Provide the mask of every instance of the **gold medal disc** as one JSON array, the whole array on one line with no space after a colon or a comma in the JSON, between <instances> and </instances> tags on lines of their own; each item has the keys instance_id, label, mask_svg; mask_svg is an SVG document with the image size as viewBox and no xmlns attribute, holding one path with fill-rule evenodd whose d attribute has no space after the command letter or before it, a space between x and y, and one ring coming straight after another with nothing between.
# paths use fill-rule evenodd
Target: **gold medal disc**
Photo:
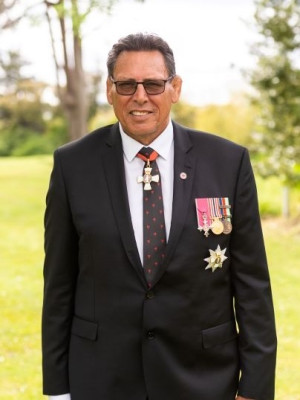
<instances>
[{"instance_id":1,"label":"gold medal disc","mask_svg":"<svg viewBox=\"0 0 300 400\"><path fill-rule=\"evenodd\" d=\"M224 230L224 227L223 223L219 220L221 219L214 219L214 220L211 225L211 229L214 234L218 235L222 234Z\"/></svg>"}]
</instances>

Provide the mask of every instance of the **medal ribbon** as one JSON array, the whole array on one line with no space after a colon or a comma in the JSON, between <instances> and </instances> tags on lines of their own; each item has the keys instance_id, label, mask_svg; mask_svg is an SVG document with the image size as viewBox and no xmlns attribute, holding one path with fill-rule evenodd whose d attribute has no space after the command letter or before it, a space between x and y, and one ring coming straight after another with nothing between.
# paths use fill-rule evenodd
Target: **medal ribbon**
<instances>
[{"instance_id":1,"label":"medal ribbon","mask_svg":"<svg viewBox=\"0 0 300 400\"><path fill-rule=\"evenodd\" d=\"M229 204L229 200L227 196L225 199L225 203L226 209L225 207L226 213L226 215L230 221L231 215L230 210L231 206Z\"/></svg>"},{"instance_id":2,"label":"medal ribbon","mask_svg":"<svg viewBox=\"0 0 300 400\"><path fill-rule=\"evenodd\" d=\"M209 210L209 215L212 220L215 218L215 212L214 207L213 198L208 198Z\"/></svg>"},{"instance_id":3,"label":"medal ribbon","mask_svg":"<svg viewBox=\"0 0 300 400\"><path fill-rule=\"evenodd\" d=\"M213 202L214 206L215 217L217 217L219 219L223 218L222 217L222 215L219 203L219 198L213 198Z\"/></svg>"},{"instance_id":4,"label":"medal ribbon","mask_svg":"<svg viewBox=\"0 0 300 400\"><path fill-rule=\"evenodd\" d=\"M137 154L137 158L138 157L144 161L146 162L150 162L156 160L157 156L158 158L158 153L156 151L152 151L152 152L148 158L142 154L140 153Z\"/></svg>"},{"instance_id":5,"label":"medal ribbon","mask_svg":"<svg viewBox=\"0 0 300 400\"><path fill-rule=\"evenodd\" d=\"M208 199L206 198L197 198L199 199L195 199L196 204L197 216L198 223L198 227L203 229L204 226L206 229L209 228L210 224L210 219L209 210Z\"/></svg>"},{"instance_id":6,"label":"medal ribbon","mask_svg":"<svg viewBox=\"0 0 300 400\"><path fill-rule=\"evenodd\" d=\"M221 198L219 199L220 203L220 207L222 214L223 218L229 220L230 222L230 217L231 217L229 201L228 197L224 198Z\"/></svg>"},{"instance_id":7,"label":"medal ribbon","mask_svg":"<svg viewBox=\"0 0 300 400\"><path fill-rule=\"evenodd\" d=\"M219 199L217 198L210 198L208 199L210 216L213 219L220 219L222 218L222 214L220 210Z\"/></svg>"},{"instance_id":8,"label":"medal ribbon","mask_svg":"<svg viewBox=\"0 0 300 400\"><path fill-rule=\"evenodd\" d=\"M225 204L225 198L219 198L219 206L222 216L223 219L227 219L227 212Z\"/></svg>"}]
</instances>

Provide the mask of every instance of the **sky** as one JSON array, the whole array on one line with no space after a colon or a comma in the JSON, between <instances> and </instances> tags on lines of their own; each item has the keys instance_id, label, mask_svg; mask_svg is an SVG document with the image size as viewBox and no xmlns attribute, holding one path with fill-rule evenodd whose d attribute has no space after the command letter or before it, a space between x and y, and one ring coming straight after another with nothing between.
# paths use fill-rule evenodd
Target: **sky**
<instances>
[{"instance_id":1,"label":"sky","mask_svg":"<svg viewBox=\"0 0 300 400\"><path fill-rule=\"evenodd\" d=\"M212 103L222 104L230 101L233 95L239 92L247 90L247 83L242 71L254 67L254 60L250 53L250 47L256 39L256 31L248 25L253 24L254 0L147 0L143 3L132 0L119 0L114 7L110 15L105 14L94 16L85 27L83 45L84 53L84 65L87 70L100 70L106 77L106 57L113 44L121 37L133 32L149 32L158 34L166 40L173 50L176 62L177 72L183 79L182 99L190 104L201 105ZM4 49L17 49L32 64L26 69L38 79L52 83L55 81L54 68L47 25L45 22L36 27L30 26L24 21L21 27L13 34L5 33L5 39L0 46ZM104 93L101 99L105 100ZM25 0L33 2L37 0Z\"/></svg>"}]
</instances>

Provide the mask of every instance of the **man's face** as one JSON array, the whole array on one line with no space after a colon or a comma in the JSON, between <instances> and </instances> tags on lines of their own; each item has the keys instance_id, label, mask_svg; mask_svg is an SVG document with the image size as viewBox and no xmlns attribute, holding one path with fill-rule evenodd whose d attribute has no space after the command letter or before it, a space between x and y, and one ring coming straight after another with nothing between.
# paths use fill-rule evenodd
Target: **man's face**
<instances>
[{"instance_id":1,"label":"man's face","mask_svg":"<svg viewBox=\"0 0 300 400\"><path fill-rule=\"evenodd\" d=\"M126 134L143 144L148 145L163 132L169 122L171 105L179 100L182 80L176 75L173 80L166 82L165 89L163 93L156 95L148 95L142 85L138 85L135 93L129 96L121 95L117 93L115 84L109 79L107 81L107 98L109 103L113 106L115 114L122 126ZM119 56L116 63L113 75L114 81L123 81L134 80L138 82L150 79L155 79L165 80L169 78L163 56L159 51L124 51Z\"/></svg>"}]
</instances>

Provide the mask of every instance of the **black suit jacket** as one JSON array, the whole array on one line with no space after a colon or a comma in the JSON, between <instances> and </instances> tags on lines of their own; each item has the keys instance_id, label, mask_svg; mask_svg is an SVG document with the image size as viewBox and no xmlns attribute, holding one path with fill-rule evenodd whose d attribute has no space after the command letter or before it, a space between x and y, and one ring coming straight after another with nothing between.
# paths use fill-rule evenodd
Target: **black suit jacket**
<instances>
[{"instance_id":1,"label":"black suit jacket","mask_svg":"<svg viewBox=\"0 0 300 400\"><path fill-rule=\"evenodd\" d=\"M172 222L165 261L156 277L152 290L148 290L136 244L129 209L124 172L122 144L117 124L100 129L78 141L68 144L55 152L55 160L48 193L45 220L45 287L43 311L43 353L44 393L53 395L70 392L73 400L143 400L147 396L152 400L233 400L238 389L241 395L258 400L272 400L274 396L274 376L276 339L270 285L258 210L256 189L247 151L242 147L212 135L184 128L174 123L174 190ZM228 197L232 208L232 233L205 237L197 228L195 197ZM226 249L227 260L214 272L205 269L210 249L215 250L219 246ZM187 179L180 179L180 172L186 172Z\"/></svg>"}]
</instances>

